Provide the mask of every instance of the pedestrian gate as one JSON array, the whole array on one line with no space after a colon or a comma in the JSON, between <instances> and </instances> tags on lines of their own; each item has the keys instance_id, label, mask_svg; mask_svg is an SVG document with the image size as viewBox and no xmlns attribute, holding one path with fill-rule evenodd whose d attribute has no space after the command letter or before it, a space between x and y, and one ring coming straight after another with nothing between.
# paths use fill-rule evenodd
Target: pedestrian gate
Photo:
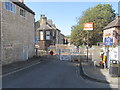
<instances>
[{"instance_id":1,"label":"pedestrian gate","mask_svg":"<svg viewBox=\"0 0 120 90\"><path fill-rule=\"evenodd\" d=\"M60 60L72 61L71 60L71 50L69 49L60 49L59 53L60 51L59 55L60 53Z\"/></svg>"}]
</instances>

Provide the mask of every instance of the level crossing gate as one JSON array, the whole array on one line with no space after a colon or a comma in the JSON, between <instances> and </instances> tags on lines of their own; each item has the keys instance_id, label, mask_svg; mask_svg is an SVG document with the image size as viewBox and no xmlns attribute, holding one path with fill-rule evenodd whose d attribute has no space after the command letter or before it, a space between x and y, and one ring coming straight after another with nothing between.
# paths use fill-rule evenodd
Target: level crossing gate
<instances>
[{"instance_id":1,"label":"level crossing gate","mask_svg":"<svg viewBox=\"0 0 120 90\"><path fill-rule=\"evenodd\" d=\"M71 49L59 49L59 52L60 60L69 61L71 61Z\"/></svg>"}]
</instances>

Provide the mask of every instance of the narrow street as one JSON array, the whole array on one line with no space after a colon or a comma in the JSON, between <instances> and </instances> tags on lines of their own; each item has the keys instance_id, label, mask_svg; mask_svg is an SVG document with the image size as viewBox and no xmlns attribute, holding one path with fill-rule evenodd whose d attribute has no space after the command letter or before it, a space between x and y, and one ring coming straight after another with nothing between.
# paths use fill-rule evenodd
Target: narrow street
<instances>
[{"instance_id":1,"label":"narrow street","mask_svg":"<svg viewBox=\"0 0 120 90\"><path fill-rule=\"evenodd\" d=\"M0 68L1 66L0 73L0 88L6 89L13 88L56 88L93 88L109 88L110 90L113 88L120 88L119 82L120 78L120 2L116 1L112 2L103 2L100 0L92 1L94 0L83 1L79 0L72 2L70 1L72 0L56 1L53 2L49 1L42 2L39 0L0 0L0 37Z\"/></svg>"},{"instance_id":2,"label":"narrow street","mask_svg":"<svg viewBox=\"0 0 120 90\"><path fill-rule=\"evenodd\" d=\"M3 77L3 88L109 88L111 87L107 84L95 82L83 79L80 75L80 74L79 70L77 66L79 64L75 63L66 61L54 60L46 60L44 61L43 61L39 64L35 66L33 66L29 68L18 72L7 76Z\"/></svg>"}]
</instances>

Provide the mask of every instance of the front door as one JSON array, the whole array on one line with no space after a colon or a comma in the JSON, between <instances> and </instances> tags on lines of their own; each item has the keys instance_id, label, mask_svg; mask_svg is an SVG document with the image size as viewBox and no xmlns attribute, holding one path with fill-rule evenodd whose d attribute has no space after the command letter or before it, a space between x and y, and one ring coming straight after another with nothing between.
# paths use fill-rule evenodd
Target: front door
<instances>
[{"instance_id":1,"label":"front door","mask_svg":"<svg viewBox=\"0 0 120 90\"><path fill-rule=\"evenodd\" d=\"M24 46L23 49L23 60L28 60L28 46Z\"/></svg>"}]
</instances>

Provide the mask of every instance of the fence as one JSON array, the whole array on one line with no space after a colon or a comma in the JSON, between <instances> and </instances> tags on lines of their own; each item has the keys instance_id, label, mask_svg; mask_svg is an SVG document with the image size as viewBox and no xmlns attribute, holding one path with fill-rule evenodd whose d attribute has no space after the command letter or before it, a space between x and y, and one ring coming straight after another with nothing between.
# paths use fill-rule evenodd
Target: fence
<instances>
[{"instance_id":1,"label":"fence","mask_svg":"<svg viewBox=\"0 0 120 90\"><path fill-rule=\"evenodd\" d=\"M38 53L38 55L41 57L55 59L61 60L74 61L80 61L81 60L86 61L87 57L87 51L86 47L77 48L72 46L62 45L54 45L56 46L52 46L48 47L48 50L46 51L42 50L38 50L39 55ZM89 60L95 60L99 62L101 58L100 57L100 47L94 46L92 47L94 48L89 48L89 51L88 56ZM54 53L54 55L52 56L48 53L52 50Z\"/></svg>"}]
</instances>

